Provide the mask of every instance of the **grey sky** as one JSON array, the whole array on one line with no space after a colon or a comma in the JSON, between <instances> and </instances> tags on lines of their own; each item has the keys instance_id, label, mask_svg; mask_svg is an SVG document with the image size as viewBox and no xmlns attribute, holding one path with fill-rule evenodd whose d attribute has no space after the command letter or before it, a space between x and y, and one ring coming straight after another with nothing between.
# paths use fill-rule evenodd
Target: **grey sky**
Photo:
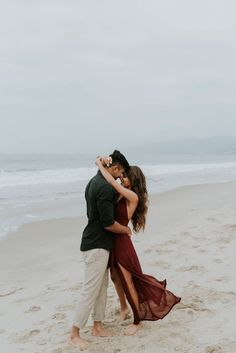
<instances>
[{"instance_id":1,"label":"grey sky","mask_svg":"<svg viewBox=\"0 0 236 353\"><path fill-rule=\"evenodd\" d=\"M218 135L236 135L236 23L235 19L236 1L211 0L119 1L108 0L104 1L74 0L69 1L51 0L31 1L33 0L10 1L1 4L0 25L1 40L0 49L0 153L23 152L71 152L98 151L104 148L120 147L153 141L160 141L190 137L204 137Z\"/></svg>"}]
</instances>

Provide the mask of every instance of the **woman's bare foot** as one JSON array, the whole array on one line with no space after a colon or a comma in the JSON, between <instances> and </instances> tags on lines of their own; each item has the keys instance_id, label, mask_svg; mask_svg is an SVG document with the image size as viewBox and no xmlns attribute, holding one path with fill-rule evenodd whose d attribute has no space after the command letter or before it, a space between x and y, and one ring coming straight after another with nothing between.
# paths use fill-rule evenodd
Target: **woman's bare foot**
<instances>
[{"instance_id":1,"label":"woman's bare foot","mask_svg":"<svg viewBox=\"0 0 236 353\"><path fill-rule=\"evenodd\" d=\"M129 308L128 307L124 308L126 309L120 310L120 316L119 320L122 321L126 320L130 312Z\"/></svg>"},{"instance_id":2,"label":"woman's bare foot","mask_svg":"<svg viewBox=\"0 0 236 353\"><path fill-rule=\"evenodd\" d=\"M70 344L74 346L75 347L79 348L81 350L85 350L87 349L89 344L88 341L87 341L83 339L78 336L74 336L74 337L71 336L69 340Z\"/></svg>"},{"instance_id":3,"label":"woman's bare foot","mask_svg":"<svg viewBox=\"0 0 236 353\"><path fill-rule=\"evenodd\" d=\"M128 326L127 327L124 332L124 334L128 336L132 336L132 335L136 334L136 332L142 328L142 324L140 323L136 325L134 324L132 324Z\"/></svg>"}]
</instances>

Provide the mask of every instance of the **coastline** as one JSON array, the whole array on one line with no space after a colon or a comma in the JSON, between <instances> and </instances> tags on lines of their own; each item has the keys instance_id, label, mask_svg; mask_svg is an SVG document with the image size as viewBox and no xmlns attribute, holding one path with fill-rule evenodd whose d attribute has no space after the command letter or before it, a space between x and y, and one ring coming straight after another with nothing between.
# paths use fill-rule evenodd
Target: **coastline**
<instances>
[{"instance_id":1,"label":"coastline","mask_svg":"<svg viewBox=\"0 0 236 353\"><path fill-rule=\"evenodd\" d=\"M72 200L59 200L48 203L48 206L51 211L57 208L57 204L59 203L61 208L65 207L64 208L64 215L60 216L50 215L45 216L41 218L37 215L35 216L31 216L29 208L27 209L27 213L26 217L23 222L22 222L17 225L11 226L7 226L8 230L5 230L3 234L0 237L0 243L6 240L10 237L14 237L19 231L21 234L21 229L26 226L35 225L39 225L45 222L51 222L63 220L75 220L80 219L86 223L86 213L85 200L81 201L81 198L77 200L73 198ZM228 181L219 181L206 183L198 183L182 185L178 185L174 187L158 191L153 191L149 192L149 199L151 199L159 196L159 195L171 193L185 188L197 187L231 183L236 183L236 179ZM69 204L69 203L73 203L75 209L76 203L79 207L75 216L75 210L72 213L74 214L67 214L68 212L66 210Z\"/></svg>"},{"instance_id":2,"label":"coastline","mask_svg":"<svg viewBox=\"0 0 236 353\"><path fill-rule=\"evenodd\" d=\"M133 338L122 336L124 325L117 324L117 299L112 283L109 284L106 324L116 331L118 336L101 340L90 335L89 323L83 332L91 342L90 352L122 352L149 352L156 351L157 342L162 353L173 352L186 353L234 352L236 345L231 321L235 315L236 291L234 280L235 256L236 244L235 240L236 226L236 181L223 183L185 186L172 190L150 195L150 206L145 233L132 237L144 272L151 274L160 279L167 278L167 287L177 295L181 296L182 300L164 320L155 322L144 322L144 328ZM79 251L80 239L87 217L74 217L34 222L24 225L0 241L0 271L2 282L0 297L0 314L2 318L0 328L1 349L6 353L25 352L55 353L75 352L68 344L67 339L83 275L81 259Z\"/></svg>"}]
</instances>

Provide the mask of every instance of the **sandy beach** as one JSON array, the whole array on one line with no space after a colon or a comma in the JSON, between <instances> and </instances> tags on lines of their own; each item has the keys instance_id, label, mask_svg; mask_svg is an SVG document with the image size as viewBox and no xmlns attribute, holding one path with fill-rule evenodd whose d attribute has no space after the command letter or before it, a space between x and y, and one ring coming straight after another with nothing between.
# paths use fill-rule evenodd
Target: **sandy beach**
<instances>
[{"instance_id":1,"label":"sandy beach","mask_svg":"<svg viewBox=\"0 0 236 353\"><path fill-rule=\"evenodd\" d=\"M91 320L82 332L84 337L90 341L89 353L124 353L129 352L144 353L236 353L236 346L234 320L236 316L236 283L235 279L236 257L236 182L189 186L151 196L146 233L132 236L144 272L161 279L167 278L167 288L183 298L181 303L175 306L169 315L161 321L151 322L144 322L143 328L133 337L122 336L125 326L130 323L131 318L120 324L118 320L118 301L112 282L109 285L105 325L116 332L116 336L109 338L96 338L91 335ZM68 336L83 277L81 257L79 249L81 235L86 222L86 217L79 217L36 222L22 226L18 231L9 235L0 241L0 353L71 353L79 351L68 344Z\"/></svg>"}]
</instances>

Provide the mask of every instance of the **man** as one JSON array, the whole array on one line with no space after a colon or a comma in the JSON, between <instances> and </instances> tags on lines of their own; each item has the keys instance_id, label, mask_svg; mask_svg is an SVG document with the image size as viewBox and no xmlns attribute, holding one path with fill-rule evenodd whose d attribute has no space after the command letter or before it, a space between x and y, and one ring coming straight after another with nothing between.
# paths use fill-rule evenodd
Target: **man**
<instances>
[{"instance_id":1,"label":"man","mask_svg":"<svg viewBox=\"0 0 236 353\"><path fill-rule=\"evenodd\" d=\"M103 328L102 323L105 316L105 309L107 296L108 278L108 271L107 267L109 255L112 245L113 237L116 232L120 237L123 234L131 234L130 228L122 225L114 220L114 211L116 196L115 191L102 175L99 171L89 182L86 188L85 195L86 199L88 223L83 232L80 249L82 253L84 264L84 282L80 294L80 298L78 303L70 336L70 341L74 346L78 347L82 350L87 348L88 342L80 337L80 331L86 324L92 309L93 309L93 317L94 323L92 331L93 335L102 337L111 336L111 333ZM127 160L119 151L115 150L110 156L112 159L112 164L106 167L109 173L115 178L119 178L129 166Z\"/></svg>"}]
</instances>

